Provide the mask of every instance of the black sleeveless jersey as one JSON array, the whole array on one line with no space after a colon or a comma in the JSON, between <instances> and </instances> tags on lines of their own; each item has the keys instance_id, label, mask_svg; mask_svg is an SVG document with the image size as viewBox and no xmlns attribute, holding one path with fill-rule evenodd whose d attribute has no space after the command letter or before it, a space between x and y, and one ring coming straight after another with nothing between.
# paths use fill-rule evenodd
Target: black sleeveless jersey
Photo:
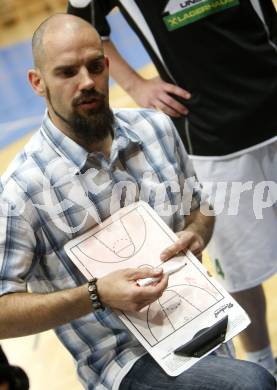
<instances>
[{"instance_id":1,"label":"black sleeveless jersey","mask_svg":"<svg viewBox=\"0 0 277 390\"><path fill-rule=\"evenodd\" d=\"M191 144L190 153L196 155L216 156L225 155L260 143L277 135L277 51L274 43L276 31L276 12L271 0L139 0L95 0L83 8L75 8L69 3L68 11L93 22L101 37L109 37L110 27L105 16L117 5L129 23L141 39L163 79L173 82L189 91L192 95L191 101L185 103L190 111L186 133L181 125L178 129L186 145Z\"/></svg>"}]
</instances>

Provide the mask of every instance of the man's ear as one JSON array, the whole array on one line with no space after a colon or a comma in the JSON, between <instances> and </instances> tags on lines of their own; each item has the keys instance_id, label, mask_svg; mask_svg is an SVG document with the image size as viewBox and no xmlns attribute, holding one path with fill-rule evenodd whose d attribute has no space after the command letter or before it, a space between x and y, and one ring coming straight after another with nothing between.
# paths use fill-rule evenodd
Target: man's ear
<instances>
[{"instance_id":1,"label":"man's ear","mask_svg":"<svg viewBox=\"0 0 277 390\"><path fill-rule=\"evenodd\" d=\"M110 61L108 57L106 55L104 56L105 60L105 65L109 68Z\"/></svg>"},{"instance_id":2,"label":"man's ear","mask_svg":"<svg viewBox=\"0 0 277 390\"><path fill-rule=\"evenodd\" d=\"M36 94L37 94L40 96L45 96L45 85L41 75L41 72L37 69L32 69L28 71L28 78L31 85Z\"/></svg>"}]
</instances>

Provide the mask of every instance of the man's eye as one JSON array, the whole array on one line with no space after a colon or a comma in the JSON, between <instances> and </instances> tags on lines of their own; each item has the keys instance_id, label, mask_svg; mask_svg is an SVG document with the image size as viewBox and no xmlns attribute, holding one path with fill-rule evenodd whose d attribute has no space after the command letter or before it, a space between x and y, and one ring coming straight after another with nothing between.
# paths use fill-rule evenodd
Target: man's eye
<instances>
[{"instance_id":1,"label":"man's eye","mask_svg":"<svg viewBox=\"0 0 277 390\"><path fill-rule=\"evenodd\" d=\"M66 78L73 77L75 74L76 73L74 69L68 68L69 69L64 69L60 72L61 76Z\"/></svg>"},{"instance_id":2,"label":"man's eye","mask_svg":"<svg viewBox=\"0 0 277 390\"><path fill-rule=\"evenodd\" d=\"M89 63L88 70L91 73L101 73L104 69L105 66L103 61L97 61L99 62L94 62L90 64Z\"/></svg>"}]
</instances>

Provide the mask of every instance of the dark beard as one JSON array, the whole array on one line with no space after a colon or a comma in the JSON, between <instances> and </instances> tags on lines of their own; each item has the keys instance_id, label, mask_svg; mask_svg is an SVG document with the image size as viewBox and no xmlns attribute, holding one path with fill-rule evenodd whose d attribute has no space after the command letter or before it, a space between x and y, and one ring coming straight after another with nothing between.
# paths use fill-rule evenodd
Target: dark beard
<instances>
[{"instance_id":1,"label":"dark beard","mask_svg":"<svg viewBox=\"0 0 277 390\"><path fill-rule=\"evenodd\" d=\"M80 115L79 113L74 113L69 120L69 124L77 139L83 144L88 145L102 141L110 134L114 135L113 134L114 117L113 113L108 105L105 101L100 109L96 112L91 113L89 116Z\"/></svg>"},{"instance_id":2,"label":"dark beard","mask_svg":"<svg viewBox=\"0 0 277 390\"><path fill-rule=\"evenodd\" d=\"M49 88L47 88L46 91L48 100L55 114L63 121L64 121L71 130L78 141L83 145L88 145L102 141L110 134L113 136L114 115L108 104L105 100L105 96L100 93L96 91L86 92L74 102L73 101L73 106L77 106L77 104L83 97L87 98L88 96L95 97L99 97L103 98L101 106L96 110L91 110L86 117L86 115L82 115L75 111L71 115L68 119L64 117L58 112L56 110L53 105Z\"/></svg>"}]
</instances>

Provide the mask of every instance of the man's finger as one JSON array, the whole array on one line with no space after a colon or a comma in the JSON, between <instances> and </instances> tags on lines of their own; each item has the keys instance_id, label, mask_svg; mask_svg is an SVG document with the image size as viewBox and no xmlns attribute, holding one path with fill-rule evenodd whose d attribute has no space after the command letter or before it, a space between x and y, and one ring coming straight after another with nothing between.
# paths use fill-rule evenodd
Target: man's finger
<instances>
[{"instance_id":1,"label":"man's finger","mask_svg":"<svg viewBox=\"0 0 277 390\"><path fill-rule=\"evenodd\" d=\"M166 114L172 117L180 117L182 114L177 111L171 107L165 104L161 101L160 101L155 104L155 108L160 111L161 111Z\"/></svg>"},{"instance_id":2,"label":"man's finger","mask_svg":"<svg viewBox=\"0 0 277 390\"><path fill-rule=\"evenodd\" d=\"M190 246L188 249L192 252L195 253L200 252L202 250L202 246L200 242L198 241L194 241Z\"/></svg>"},{"instance_id":3,"label":"man's finger","mask_svg":"<svg viewBox=\"0 0 277 390\"><path fill-rule=\"evenodd\" d=\"M135 280L147 278L152 277L160 277L163 273L163 269L160 267L153 268L149 267L145 267L141 268L133 269L128 273L128 275L129 280Z\"/></svg>"},{"instance_id":4,"label":"man's finger","mask_svg":"<svg viewBox=\"0 0 277 390\"><path fill-rule=\"evenodd\" d=\"M193 240L193 235L189 234L183 234L174 244L170 246L163 250L160 256L161 260L166 260L176 255L181 252L185 252L189 247L191 244Z\"/></svg>"}]
</instances>

